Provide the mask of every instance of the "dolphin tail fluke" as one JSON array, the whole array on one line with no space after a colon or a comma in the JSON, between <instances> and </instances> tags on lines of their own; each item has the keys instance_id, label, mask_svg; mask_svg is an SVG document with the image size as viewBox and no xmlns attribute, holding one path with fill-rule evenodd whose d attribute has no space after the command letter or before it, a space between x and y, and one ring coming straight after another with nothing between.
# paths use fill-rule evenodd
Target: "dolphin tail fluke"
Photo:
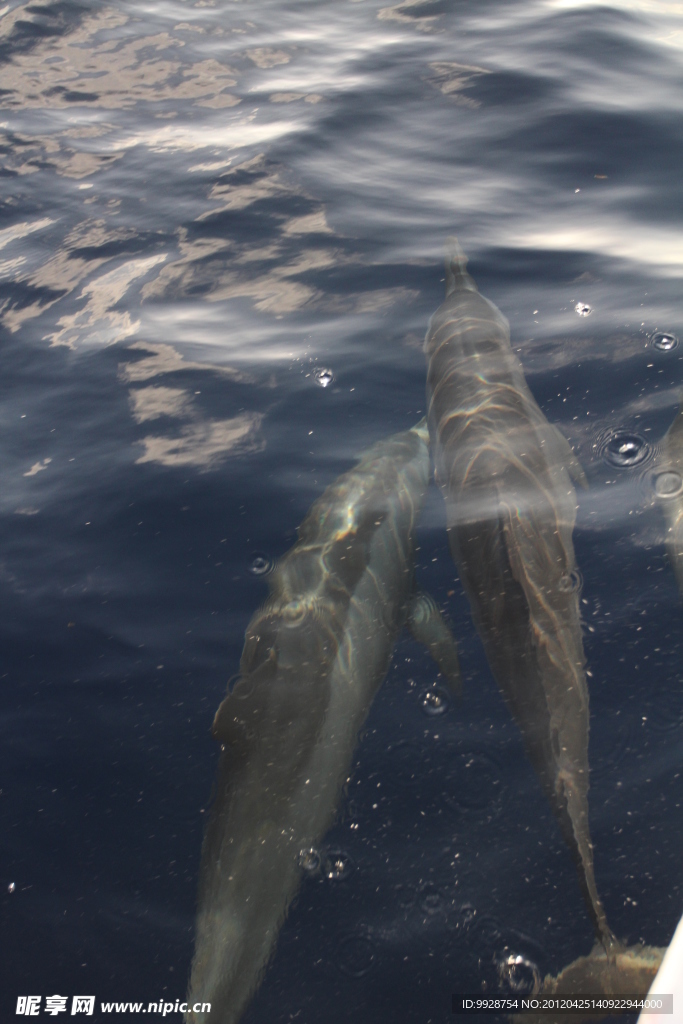
<instances>
[{"instance_id":1,"label":"dolphin tail fluke","mask_svg":"<svg viewBox=\"0 0 683 1024\"><path fill-rule=\"evenodd\" d=\"M467 290L478 292L477 286L467 271L468 258L461 247L457 237L449 236L446 241L445 250L446 298L456 291Z\"/></svg>"},{"instance_id":2,"label":"dolphin tail fluke","mask_svg":"<svg viewBox=\"0 0 683 1024\"><path fill-rule=\"evenodd\" d=\"M462 686L457 646L449 628L442 617L432 596L418 590L412 597L409 608L407 624L414 638L426 647L443 675L450 690L459 701L462 696Z\"/></svg>"}]
</instances>

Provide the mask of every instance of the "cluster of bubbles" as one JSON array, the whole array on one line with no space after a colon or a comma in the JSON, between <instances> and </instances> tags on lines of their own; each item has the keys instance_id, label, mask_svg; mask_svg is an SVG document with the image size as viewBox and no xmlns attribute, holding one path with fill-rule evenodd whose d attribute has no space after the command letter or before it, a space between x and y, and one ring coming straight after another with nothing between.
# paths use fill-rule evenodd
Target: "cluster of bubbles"
<instances>
[{"instance_id":1,"label":"cluster of bubbles","mask_svg":"<svg viewBox=\"0 0 683 1024\"><path fill-rule=\"evenodd\" d=\"M323 874L329 881L341 881L346 880L353 871L355 866L353 861L349 854L348 854L341 849L327 851L322 858L322 866Z\"/></svg>"},{"instance_id":2,"label":"cluster of bubbles","mask_svg":"<svg viewBox=\"0 0 683 1024\"><path fill-rule=\"evenodd\" d=\"M541 978L538 966L530 959L519 953L505 950L498 961L498 974L503 989L512 993L523 995L532 993L540 988Z\"/></svg>"},{"instance_id":3,"label":"cluster of bubbles","mask_svg":"<svg viewBox=\"0 0 683 1024\"><path fill-rule=\"evenodd\" d=\"M318 367L313 372L313 379L318 385L324 388L328 387L333 382L335 378L334 372L330 368Z\"/></svg>"},{"instance_id":4,"label":"cluster of bubbles","mask_svg":"<svg viewBox=\"0 0 683 1024\"><path fill-rule=\"evenodd\" d=\"M439 685L432 685L421 693L419 699L419 703L422 710L428 717L436 717L444 714L448 709L450 705L450 697L445 688Z\"/></svg>"},{"instance_id":5,"label":"cluster of bubbles","mask_svg":"<svg viewBox=\"0 0 683 1024\"><path fill-rule=\"evenodd\" d=\"M579 316L584 317L589 316L592 312L592 307L584 302L577 302L575 306L575 311Z\"/></svg>"},{"instance_id":6,"label":"cluster of bubbles","mask_svg":"<svg viewBox=\"0 0 683 1024\"><path fill-rule=\"evenodd\" d=\"M322 873L323 877L331 881L343 881L347 879L356 867L350 855L341 849L331 849L319 851L313 847L300 850L299 859L299 865L310 876Z\"/></svg>"}]
</instances>

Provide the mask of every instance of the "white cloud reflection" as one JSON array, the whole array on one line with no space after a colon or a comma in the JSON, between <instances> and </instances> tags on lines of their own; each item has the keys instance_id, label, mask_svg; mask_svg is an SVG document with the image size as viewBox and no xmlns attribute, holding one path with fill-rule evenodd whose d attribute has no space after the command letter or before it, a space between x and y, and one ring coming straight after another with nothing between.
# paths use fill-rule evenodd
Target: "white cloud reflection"
<instances>
[{"instance_id":1,"label":"white cloud reflection","mask_svg":"<svg viewBox=\"0 0 683 1024\"><path fill-rule=\"evenodd\" d=\"M47 217L36 221L30 222L22 222L0 231L0 250L5 248L9 244L15 240L25 237L33 232L41 230L55 222L51 218Z\"/></svg>"},{"instance_id":2,"label":"white cloud reflection","mask_svg":"<svg viewBox=\"0 0 683 1024\"><path fill-rule=\"evenodd\" d=\"M145 449L135 463L156 463L169 467L194 466L203 471L214 469L227 457L241 456L263 450L265 442L260 432L264 414L246 411L227 419L208 418L198 405L194 394L186 389L156 384L129 389L129 400L133 419L140 424L166 417L181 421L182 425L176 434L148 435L134 443ZM119 377L125 381L138 383L158 376L185 370L213 371L238 380L247 380L246 376L228 367L186 360L172 346L137 343L129 348L152 353L139 361L119 364Z\"/></svg>"},{"instance_id":3,"label":"white cloud reflection","mask_svg":"<svg viewBox=\"0 0 683 1024\"><path fill-rule=\"evenodd\" d=\"M253 378L230 366L207 362L198 362L187 360L173 346L166 344L154 344L146 342L138 342L129 346L127 351L140 351L150 353L146 358L119 364L119 375L125 382L137 382L180 371L209 371L226 376L236 381L250 382Z\"/></svg>"},{"instance_id":4,"label":"white cloud reflection","mask_svg":"<svg viewBox=\"0 0 683 1024\"><path fill-rule=\"evenodd\" d=\"M630 260L637 268L647 264L660 275L677 278L683 276L683 248L679 231L675 227L669 228L642 224L636 229L621 216L607 217L591 210L589 216L582 212L580 217L568 213L566 217L549 216L549 220L555 219L555 224L533 225L527 228L509 224L490 238L491 243L522 249L539 249L549 251L568 251L599 254L620 260Z\"/></svg>"},{"instance_id":5,"label":"white cloud reflection","mask_svg":"<svg viewBox=\"0 0 683 1024\"><path fill-rule=\"evenodd\" d=\"M57 323L59 329L44 336L53 346L64 345L73 348L83 344L113 344L133 334L139 326L139 321L132 319L128 311L116 311L112 308L124 297L132 283L149 272L154 266L166 260L168 254L163 253L153 256L131 260L99 276L84 286L79 297L86 300L84 307L76 313L62 316Z\"/></svg>"},{"instance_id":6,"label":"white cloud reflection","mask_svg":"<svg viewBox=\"0 0 683 1024\"><path fill-rule=\"evenodd\" d=\"M143 454L135 461L139 464L153 462L169 467L194 466L206 471L215 468L228 456L241 456L263 450L265 442L258 432L264 415L257 413L244 413L226 420L209 420L188 424L177 437L159 436L148 436L137 442L145 447Z\"/></svg>"},{"instance_id":7,"label":"white cloud reflection","mask_svg":"<svg viewBox=\"0 0 683 1024\"><path fill-rule=\"evenodd\" d=\"M29 470L22 475L25 477L29 477L37 475L40 472L46 469L53 459L48 457L33 464Z\"/></svg>"},{"instance_id":8,"label":"white cloud reflection","mask_svg":"<svg viewBox=\"0 0 683 1024\"><path fill-rule=\"evenodd\" d=\"M130 391L129 394L133 418L137 424L163 416L178 417L192 415L192 400L187 391L181 389L157 386L151 386Z\"/></svg>"},{"instance_id":9,"label":"white cloud reflection","mask_svg":"<svg viewBox=\"0 0 683 1024\"><path fill-rule=\"evenodd\" d=\"M413 27L420 31L427 32L432 31L440 15L426 15L419 12L422 6L430 2L430 0L403 0L398 5L381 8L376 17L381 21L395 21Z\"/></svg>"}]
</instances>

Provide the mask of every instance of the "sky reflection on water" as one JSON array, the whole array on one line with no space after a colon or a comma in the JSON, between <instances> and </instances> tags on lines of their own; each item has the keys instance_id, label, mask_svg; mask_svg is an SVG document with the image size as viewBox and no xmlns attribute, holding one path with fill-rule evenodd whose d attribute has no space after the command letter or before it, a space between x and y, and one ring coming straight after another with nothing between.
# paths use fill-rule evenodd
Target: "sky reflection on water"
<instances>
[{"instance_id":1,"label":"sky reflection on water","mask_svg":"<svg viewBox=\"0 0 683 1024\"><path fill-rule=\"evenodd\" d=\"M7 886L7 993L96 991L101 999L183 998L189 968L199 850L216 758L208 727L240 655L245 626L267 589L248 569L255 550L272 560L287 551L312 500L372 442L415 423L425 412L424 330L443 293L442 249L446 235L459 234L480 287L511 321L512 342L539 406L567 437L589 476L575 530L591 688L591 822L598 882L613 928L624 940L665 944L680 914L680 779L676 724L680 721L680 599L665 547L666 519L653 491L662 442L681 401L681 349L659 350L655 332L681 333L681 5L647 0L402 3L171 2L109 6L94 2L9 2L0 17L3 199L0 232L0 319L4 359L0 578L2 582ZM300 1005L311 1020L449 1019L450 992L496 970L497 945L513 942L555 972L592 941L571 865L489 672L446 547L444 506L433 488L420 527L418 578L448 611L462 650L466 699L439 718L426 719L417 698L434 674L410 638L402 637L357 753L347 809L328 838L357 864L343 888L309 879L283 930L271 969L245 1021L286 1020ZM469 750L505 782L505 801L458 797ZM614 468L601 453L617 430L642 437L650 454L640 467ZM424 885L436 886L435 913L417 911ZM465 905L496 926L471 928ZM326 389L314 383L321 366L335 373Z\"/></svg>"}]
</instances>

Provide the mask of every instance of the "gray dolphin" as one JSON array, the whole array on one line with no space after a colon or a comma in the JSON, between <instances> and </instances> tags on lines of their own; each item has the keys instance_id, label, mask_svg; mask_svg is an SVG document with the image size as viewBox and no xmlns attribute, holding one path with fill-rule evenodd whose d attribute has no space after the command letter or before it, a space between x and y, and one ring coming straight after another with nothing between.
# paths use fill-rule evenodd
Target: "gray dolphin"
<instances>
[{"instance_id":1,"label":"gray dolphin","mask_svg":"<svg viewBox=\"0 0 683 1024\"><path fill-rule=\"evenodd\" d=\"M528 388L521 365L511 349L508 322L495 305L481 295L466 269L467 259L454 238L446 262L446 299L431 318L425 342L429 421L437 478L446 500L449 542L492 672L523 737L525 747L577 867L580 884L597 936L610 949L614 941L596 890L588 817L588 697L579 610L579 592L572 538L577 499L569 474L585 484L584 474L565 438L547 421Z\"/></svg>"},{"instance_id":2,"label":"gray dolphin","mask_svg":"<svg viewBox=\"0 0 683 1024\"><path fill-rule=\"evenodd\" d=\"M413 532L429 481L428 431L424 420L414 428L377 443L362 455L357 466L337 479L312 506L299 529L299 540L279 563L270 578L270 597L248 625L240 666L241 677L219 707L212 730L222 747L213 807L202 850L195 951L191 972L189 1004L210 1002L211 1014L188 1012L188 1021L234 1024L248 1004L273 949L280 927L301 880L301 854L318 844L334 820L343 785L347 780L359 731L388 668L395 639L404 623L425 643L456 693L461 685L456 646L432 599L414 590Z\"/></svg>"},{"instance_id":3,"label":"gray dolphin","mask_svg":"<svg viewBox=\"0 0 683 1024\"><path fill-rule=\"evenodd\" d=\"M664 511L668 529L666 539L668 554L676 575L679 589L683 594L683 408L681 408L662 441L658 470L655 480L655 494Z\"/></svg>"}]
</instances>

